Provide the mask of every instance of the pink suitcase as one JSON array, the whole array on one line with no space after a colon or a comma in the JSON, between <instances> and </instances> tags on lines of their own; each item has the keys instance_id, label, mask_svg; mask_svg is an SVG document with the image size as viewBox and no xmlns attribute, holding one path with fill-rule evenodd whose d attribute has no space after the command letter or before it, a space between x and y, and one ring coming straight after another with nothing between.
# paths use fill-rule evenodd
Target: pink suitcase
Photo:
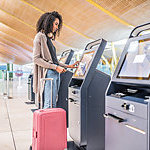
<instances>
[{"instance_id":1,"label":"pink suitcase","mask_svg":"<svg viewBox=\"0 0 150 150\"><path fill-rule=\"evenodd\" d=\"M67 150L67 136L66 117L66 111L60 108L51 108L47 109L40 109L34 112L33 117L33 128L32 145L32 150ZM41 84L46 80L51 80L51 87L53 79L51 78L44 78L42 79L41 80ZM41 96L41 107L43 106L42 101L42 93ZM51 105L52 107L52 103L51 101ZM52 100L52 97L51 98Z\"/></svg>"},{"instance_id":2,"label":"pink suitcase","mask_svg":"<svg viewBox=\"0 0 150 150\"><path fill-rule=\"evenodd\" d=\"M33 121L33 135L32 146L32 150L67 150L67 137L66 118L66 111L60 108L51 108L49 109L41 109L34 112Z\"/></svg>"}]
</instances>

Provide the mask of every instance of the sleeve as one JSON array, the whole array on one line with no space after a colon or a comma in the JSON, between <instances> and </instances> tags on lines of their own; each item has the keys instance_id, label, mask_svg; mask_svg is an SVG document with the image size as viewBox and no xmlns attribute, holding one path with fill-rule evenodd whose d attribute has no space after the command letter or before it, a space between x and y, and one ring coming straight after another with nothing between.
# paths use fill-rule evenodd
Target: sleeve
<instances>
[{"instance_id":1,"label":"sleeve","mask_svg":"<svg viewBox=\"0 0 150 150\"><path fill-rule=\"evenodd\" d=\"M57 65L54 64L50 62L48 62L41 57L41 44L40 39L36 39L35 41L34 39L33 46L33 63L38 65L39 66L44 67L42 68L47 68L51 69L56 70Z\"/></svg>"}]
</instances>

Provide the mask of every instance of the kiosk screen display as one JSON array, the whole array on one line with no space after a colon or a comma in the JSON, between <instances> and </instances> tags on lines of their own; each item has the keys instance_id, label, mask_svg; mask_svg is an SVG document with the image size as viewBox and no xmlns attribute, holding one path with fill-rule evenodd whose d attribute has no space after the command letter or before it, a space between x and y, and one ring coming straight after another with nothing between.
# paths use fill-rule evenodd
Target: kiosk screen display
<instances>
[{"instance_id":1,"label":"kiosk screen display","mask_svg":"<svg viewBox=\"0 0 150 150\"><path fill-rule=\"evenodd\" d=\"M145 39L147 40L132 41L129 46L127 52L127 53L124 60L121 68L117 77L117 78L132 79L146 80L150 79L150 39Z\"/></svg>"},{"instance_id":2,"label":"kiosk screen display","mask_svg":"<svg viewBox=\"0 0 150 150\"><path fill-rule=\"evenodd\" d=\"M91 51L91 52L84 53L79 64L79 66L76 70L74 74L75 77L83 77L85 74L91 61L93 57L93 55L95 51Z\"/></svg>"}]
</instances>

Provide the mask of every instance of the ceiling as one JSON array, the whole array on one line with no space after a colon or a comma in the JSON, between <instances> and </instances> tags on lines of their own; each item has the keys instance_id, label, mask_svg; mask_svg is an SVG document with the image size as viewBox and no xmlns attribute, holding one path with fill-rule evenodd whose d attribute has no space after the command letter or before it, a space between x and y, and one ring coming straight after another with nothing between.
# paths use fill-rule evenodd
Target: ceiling
<instances>
[{"instance_id":1,"label":"ceiling","mask_svg":"<svg viewBox=\"0 0 150 150\"><path fill-rule=\"evenodd\" d=\"M22 0L0 0L0 62L20 64L26 64L32 62L32 50L33 40L36 33L35 29L37 21L42 14L46 12L57 11L62 15L63 19L63 27L60 35L54 43L57 50L57 54L61 54L64 50L71 49L77 50L84 49L87 43L100 38L103 38L108 41L115 41L123 39L128 37L132 29L136 26L145 23L149 22L150 14L150 0L85 0Z\"/></svg>"}]
</instances>

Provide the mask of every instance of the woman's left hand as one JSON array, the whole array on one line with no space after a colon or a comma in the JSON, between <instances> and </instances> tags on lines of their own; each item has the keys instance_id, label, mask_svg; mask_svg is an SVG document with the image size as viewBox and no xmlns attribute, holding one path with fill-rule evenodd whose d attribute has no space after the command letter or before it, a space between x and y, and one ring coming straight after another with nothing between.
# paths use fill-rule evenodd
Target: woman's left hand
<instances>
[{"instance_id":1,"label":"woman's left hand","mask_svg":"<svg viewBox=\"0 0 150 150\"><path fill-rule=\"evenodd\" d=\"M78 68L78 66L80 62L81 61L76 61L74 64L66 66L68 67L66 68Z\"/></svg>"}]
</instances>

